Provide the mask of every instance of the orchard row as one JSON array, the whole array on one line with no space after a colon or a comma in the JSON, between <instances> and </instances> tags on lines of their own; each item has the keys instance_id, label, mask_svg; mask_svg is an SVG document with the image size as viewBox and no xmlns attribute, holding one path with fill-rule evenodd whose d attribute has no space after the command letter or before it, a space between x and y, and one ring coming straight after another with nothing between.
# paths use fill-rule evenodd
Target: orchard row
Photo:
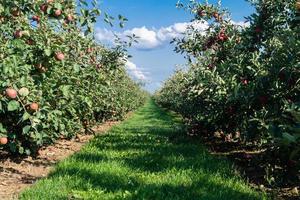
<instances>
[{"instance_id":1,"label":"orchard row","mask_svg":"<svg viewBox=\"0 0 300 200\"><path fill-rule=\"evenodd\" d=\"M0 148L16 154L35 154L42 145L50 144L60 137L70 138L83 129L88 131L93 124L107 120L122 118L125 114L141 105L147 95L140 88L139 84L135 83L127 74L124 66L127 54L124 46L118 46L113 49L106 48L95 42L93 38L93 27L100 12L94 2L90 5L82 0L77 6L76 1L64 0L25 0L17 1L5 0L0 3L0 88L1 92L0 97Z\"/></svg>"},{"instance_id":2,"label":"orchard row","mask_svg":"<svg viewBox=\"0 0 300 200\"><path fill-rule=\"evenodd\" d=\"M295 0L261 0L257 1L250 1L256 9L255 13L248 17L246 23L242 24L236 23L230 19L228 11L218 5L202 4L192 0L188 6L179 3L178 6L188 10L195 16L194 23L208 22L209 26L205 33L192 26L186 32L185 37L174 40L177 45L176 51L185 54L188 61L188 68L179 70L165 82L162 89L156 93L156 102L181 114L186 120L190 127L190 132L194 134L211 135L218 135L223 138L223 142L230 142L239 141L268 146L270 151L276 149L281 152L279 158L282 165L299 169L300 161L300 36L300 2Z\"/></svg>"}]
</instances>

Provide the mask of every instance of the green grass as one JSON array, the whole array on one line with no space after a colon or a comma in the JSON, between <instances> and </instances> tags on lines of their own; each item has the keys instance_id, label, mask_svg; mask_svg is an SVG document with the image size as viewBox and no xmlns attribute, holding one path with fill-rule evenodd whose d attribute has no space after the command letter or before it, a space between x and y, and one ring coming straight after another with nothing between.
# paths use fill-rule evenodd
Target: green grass
<instances>
[{"instance_id":1,"label":"green grass","mask_svg":"<svg viewBox=\"0 0 300 200\"><path fill-rule=\"evenodd\" d=\"M71 199L96 199L103 200L110 199L115 200L119 199L156 200L211 200L215 199L226 200L244 200L267 199L263 195L254 191L240 178L236 175L230 163L225 160L211 156L200 143L185 136L180 119L174 115L167 113L155 105L153 101L149 101L145 106L141 108L129 119L113 128L104 135L98 136L80 151L69 158L59 163L47 179L41 180L32 187L21 194L20 199L40 200Z\"/></svg>"}]
</instances>

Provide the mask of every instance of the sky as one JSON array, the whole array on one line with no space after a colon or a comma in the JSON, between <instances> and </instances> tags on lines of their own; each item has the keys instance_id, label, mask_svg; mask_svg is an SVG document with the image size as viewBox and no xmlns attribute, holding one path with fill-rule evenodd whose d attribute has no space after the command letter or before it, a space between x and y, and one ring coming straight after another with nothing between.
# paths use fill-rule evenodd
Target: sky
<instances>
[{"instance_id":1,"label":"sky","mask_svg":"<svg viewBox=\"0 0 300 200\"><path fill-rule=\"evenodd\" d=\"M115 34L124 39L126 35L136 34L139 38L139 42L128 49L129 53L133 57L128 60L126 66L130 75L135 79L146 83L144 88L152 93L160 88L164 80L171 76L177 67L185 64L186 62L182 55L174 52L174 45L170 44L172 38L180 36L189 24L192 16L184 10L178 10L176 7L177 0L99 0L101 10L108 13L113 16L123 15L129 20L123 29L120 28L116 25L112 27L100 21L95 25L96 32L95 37L100 42L109 45L113 45L114 35ZM244 17L249 15L255 11L249 3L244 0L223 0L221 4L232 12L232 19L236 22L241 22L245 21ZM199 28L204 30L207 24L198 24ZM217 0L208 0L213 3Z\"/></svg>"}]
</instances>

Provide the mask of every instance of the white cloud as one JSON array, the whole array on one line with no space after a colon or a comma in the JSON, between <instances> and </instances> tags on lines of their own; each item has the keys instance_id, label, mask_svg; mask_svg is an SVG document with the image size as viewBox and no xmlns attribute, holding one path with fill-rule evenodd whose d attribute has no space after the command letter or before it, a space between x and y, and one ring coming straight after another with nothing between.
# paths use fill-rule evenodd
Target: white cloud
<instances>
[{"instance_id":1,"label":"white cloud","mask_svg":"<svg viewBox=\"0 0 300 200\"><path fill-rule=\"evenodd\" d=\"M135 34L138 38L139 43L135 44L135 47L141 49L151 49L156 47L160 45L160 41L157 38L157 33L153 30L149 30L144 26L140 28L133 28L132 30L128 30L124 31L121 35L121 38L127 35L131 35Z\"/></svg>"},{"instance_id":2,"label":"white cloud","mask_svg":"<svg viewBox=\"0 0 300 200\"><path fill-rule=\"evenodd\" d=\"M110 30L97 28L96 31L95 37L100 41L103 41L114 42L115 37L113 32L111 31Z\"/></svg>"},{"instance_id":3,"label":"white cloud","mask_svg":"<svg viewBox=\"0 0 300 200\"><path fill-rule=\"evenodd\" d=\"M139 80L145 81L148 80L148 79L143 71L139 68L132 62L128 60L127 61L125 65L131 75L135 78Z\"/></svg>"},{"instance_id":4,"label":"white cloud","mask_svg":"<svg viewBox=\"0 0 300 200\"><path fill-rule=\"evenodd\" d=\"M100 41L107 41L114 44L114 34L115 34L122 39L126 41L126 36L135 34L138 38L139 43L132 45L136 48L142 50L149 50L159 48L169 43L173 38L177 37L181 37L184 32L186 31L189 26L193 26L194 28L199 30L204 31L208 28L207 22L194 21L196 22L190 22L176 23L170 26L166 27L162 27L159 29L143 27L135 28L121 32L114 33L106 29L96 29L96 39Z\"/></svg>"},{"instance_id":5,"label":"white cloud","mask_svg":"<svg viewBox=\"0 0 300 200\"><path fill-rule=\"evenodd\" d=\"M242 21L236 22L232 20L231 23L235 25L240 26L243 28L248 27L250 26L250 22L246 22Z\"/></svg>"}]
</instances>

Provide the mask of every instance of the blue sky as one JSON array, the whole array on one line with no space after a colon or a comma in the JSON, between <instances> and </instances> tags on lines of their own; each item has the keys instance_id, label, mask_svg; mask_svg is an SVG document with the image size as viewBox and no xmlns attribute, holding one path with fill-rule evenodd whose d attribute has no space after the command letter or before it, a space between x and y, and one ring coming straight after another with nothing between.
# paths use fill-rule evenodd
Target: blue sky
<instances>
[{"instance_id":1,"label":"blue sky","mask_svg":"<svg viewBox=\"0 0 300 200\"><path fill-rule=\"evenodd\" d=\"M145 87L148 91L152 92L158 89L163 81L167 79L172 74L176 68L176 65L184 64L185 62L183 56L174 52L174 46L169 43L174 36L179 36L191 19L191 16L183 10L178 10L176 7L177 0L100 0L100 8L111 15L116 16L119 14L123 15L129 20L123 29L118 28L118 26L111 27L100 21L96 24L96 37L101 43L110 44L113 40L113 36L112 32L114 32L121 36L134 33L140 37L140 43L129 49L129 53L133 56L128 63L127 66L130 73L134 78L142 79L147 83ZM231 10L233 20L237 22L244 21L244 16L249 15L255 11L246 0L223 0L222 5ZM216 0L211 0L208 2L216 2Z\"/></svg>"}]
</instances>

